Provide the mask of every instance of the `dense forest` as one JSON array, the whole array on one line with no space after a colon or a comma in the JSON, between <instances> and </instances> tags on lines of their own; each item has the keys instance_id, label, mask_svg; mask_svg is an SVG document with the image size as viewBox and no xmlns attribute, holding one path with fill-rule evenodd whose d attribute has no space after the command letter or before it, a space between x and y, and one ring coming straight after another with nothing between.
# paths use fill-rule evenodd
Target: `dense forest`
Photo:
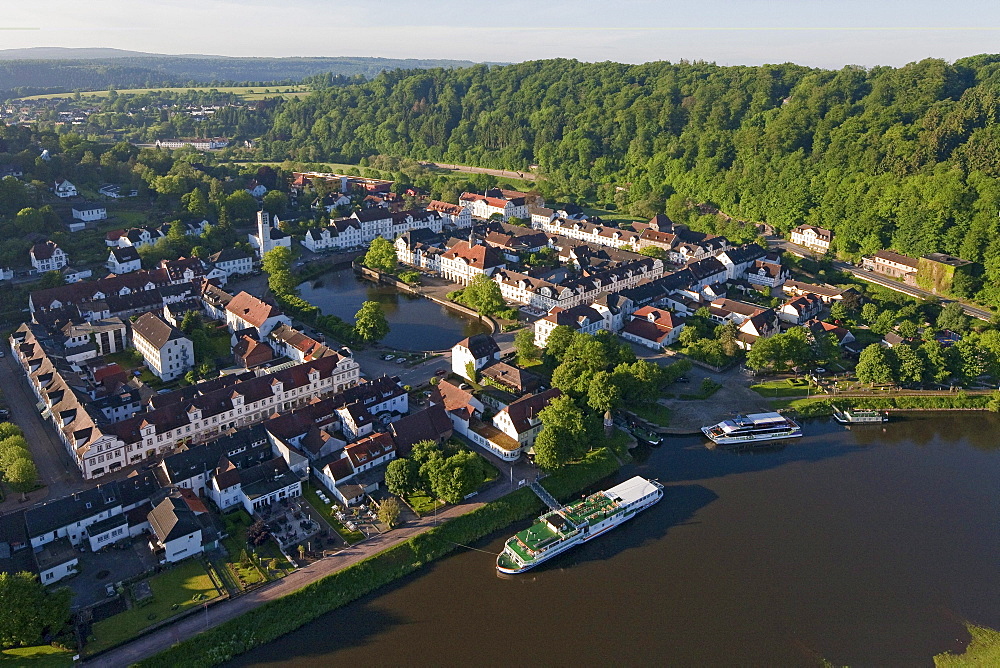
<instances>
[{"instance_id":1,"label":"dense forest","mask_svg":"<svg viewBox=\"0 0 1000 668\"><path fill-rule=\"evenodd\" d=\"M0 97L80 90L106 90L110 88L129 88L245 84L256 85L275 82L296 82L318 74L330 73L347 77L371 78L383 71L401 68L412 70L426 68L457 67L472 65L469 61L401 59L350 57L314 58L248 58L173 56L139 54L109 58L71 59L0 59Z\"/></svg>"},{"instance_id":2,"label":"dense forest","mask_svg":"<svg viewBox=\"0 0 1000 668\"><path fill-rule=\"evenodd\" d=\"M951 63L930 59L898 68L822 70L789 64L754 67L724 67L702 63L632 65L552 60L493 67L384 73L364 84L330 88L303 99L284 102L258 147L258 157L353 161L372 153L521 170L537 163L548 193L558 198L606 203L642 215L664 210L682 215L685 201L714 204L726 213L785 230L804 222L836 230L835 252L851 258L886 247L913 255L939 250L985 264L984 302L1000 305L1000 183L1000 56L982 55Z\"/></svg>"}]
</instances>

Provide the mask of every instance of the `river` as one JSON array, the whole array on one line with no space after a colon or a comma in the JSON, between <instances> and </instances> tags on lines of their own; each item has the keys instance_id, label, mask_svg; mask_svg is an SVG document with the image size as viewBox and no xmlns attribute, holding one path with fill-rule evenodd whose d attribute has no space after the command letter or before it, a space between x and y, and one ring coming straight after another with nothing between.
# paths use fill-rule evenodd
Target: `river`
<instances>
[{"instance_id":1,"label":"river","mask_svg":"<svg viewBox=\"0 0 1000 668\"><path fill-rule=\"evenodd\" d=\"M513 665L799 665L931 665L934 653L962 650L968 639L962 620L1000 629L1000 493L1000 416L974 412L927 415L847 430L831 421L806 422L805 437L774 451L740 454L707 450L699 437L672 438L657 449L636 451L638 461L622 469L608 484L637 474L660 479L668 486L663 501L602 539L583 545L526 575L498 578L491 555L469 550L447 557L375 596L365 597L241 658L237 666L403 665L408 666ZM474 546L495 554L518 525Z\"/></svg>"},{"instance_id":2,"label":"river","mask_svg":"<svg viewBox=\"0 0 1000 668\"><path fill-rule=\"evenodd\" d=\"M471 317L424 298L403 293L391 286L380 285L357 277L350 268L327 273L300 285L299 290L302 298L319 307L324 314L335 315L350 323L354 323L354 317L364 301L372 300L380 302L390 327L390 333L381 343L402 350L445 350L466 337L490 331L489 326Z\"/></svg>"}]
</instances>

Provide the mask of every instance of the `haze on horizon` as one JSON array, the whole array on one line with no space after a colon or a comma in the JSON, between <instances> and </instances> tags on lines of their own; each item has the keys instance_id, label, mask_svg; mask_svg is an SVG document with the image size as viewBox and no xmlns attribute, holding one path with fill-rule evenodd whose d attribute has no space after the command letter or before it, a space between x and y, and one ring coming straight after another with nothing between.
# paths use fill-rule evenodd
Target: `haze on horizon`
<instances>
[{"instance_id":1,"label":"haze on horizon","mask_svg":"<svg viewBox=\"0 0 1000 668\"><path fill-rule=\"evenodd\" d=\"M898 65L932 56L951 61L974 54L1000 52L1000 3L983 0L863 0L624 0L612 4L590 0L509 0L501 4L450 0L388 0L378 3L251 0L137 0L127 3L116 0L50 0L43 6L20 3L6 8L0 27L4 48L49 47L106 47L166 54L204 54L234 56L371 56L397 58L439 58L510 62L557 57L634 63L658 60L704 60L726 65L790 62L819 67Z\"/></svg>"}]
</instances>

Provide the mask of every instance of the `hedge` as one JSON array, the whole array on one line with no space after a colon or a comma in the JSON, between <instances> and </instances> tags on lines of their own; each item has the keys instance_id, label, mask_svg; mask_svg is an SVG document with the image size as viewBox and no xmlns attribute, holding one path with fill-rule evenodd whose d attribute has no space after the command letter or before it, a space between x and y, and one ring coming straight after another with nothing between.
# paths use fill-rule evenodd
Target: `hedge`
<instances>
[{"instance_id":1,"label":"hedge","mask_svg":"<svg viewBox=\"0 0 1000 668\"><path fill-rule=\"evenodd\" d=\"M327 613L345 605L415 571L425 564L440 558L460 547L496 532L539 511L543 506L531 490L524 488L458 517L349 567L329 575L281 598L267 603L243 615L199 634L139 663L144 668L217 665L293 631ZM543 484L557 498L565 499L608 476L618 468L617 459L604 448L588 453L583 461L573 464L546 478Z\"/></svg>"}]
</instances>

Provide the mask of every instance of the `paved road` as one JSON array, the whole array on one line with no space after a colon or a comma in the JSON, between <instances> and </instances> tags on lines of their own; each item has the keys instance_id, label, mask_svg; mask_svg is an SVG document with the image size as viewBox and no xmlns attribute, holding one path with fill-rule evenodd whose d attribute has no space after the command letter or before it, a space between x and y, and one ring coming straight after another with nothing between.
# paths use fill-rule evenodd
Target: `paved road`
<instances>
[{"instance_id":1,"label":"paved road","mask_svg":"<svg viewBox=\"0 0 1000 668\"><path fill-rule=\"evenodd\" d=\"M848 272L861 279L886 287L895 291L924 299L939 300L943 303L949 303L956 300L941 298L933 293L919 288L903 284L890 278L871 272L841 261L832 261L833 267L841 271ZM809 250L781 239L768 238L769 246L779 248L798 256L819 259L820 255ZM990 320L994 314L990 311L962 303L963 308L968 315L984 320Z\"/></svg>"},{"instance_id":2,"label":"paved road","mask_svg":"<svg viewBox=\"0 0 1000 668\"><path fill-rule=\"evenodd\" d=\"M476 497L476 501L450 507L434 515L422 518L385 534L377 535L354 547L295 571L283 579L245 595L208 608L205 613L196 614L85 663L96 666L126 666L164 650L178 642L192 637L204 630L212 628L262 605L301 588L313 582L428 530L442 521L468 512L511 491L511 487L507 479L502 479Z\"/></svg>"},{"instance_id":3,"label":"paved road","mask_svg":"<svg viewBox=\"0 0 1000 668\"><path fill-rule=\"evenodd\" d=\"M0 383L11 414L11 418L23 431L39 473L40 480L47 486L28 495L30 503L21 503L18 495L11 494L0 506L0 512L9 512L21 507L27 507L47 498L57 498L86 487L75 464L56 434L53 426L47 421L42 419L36 408L37 399L29 387L24 373L9 351L5 350L5 355L0 361Z\"/></svg>"}]
</instances>

